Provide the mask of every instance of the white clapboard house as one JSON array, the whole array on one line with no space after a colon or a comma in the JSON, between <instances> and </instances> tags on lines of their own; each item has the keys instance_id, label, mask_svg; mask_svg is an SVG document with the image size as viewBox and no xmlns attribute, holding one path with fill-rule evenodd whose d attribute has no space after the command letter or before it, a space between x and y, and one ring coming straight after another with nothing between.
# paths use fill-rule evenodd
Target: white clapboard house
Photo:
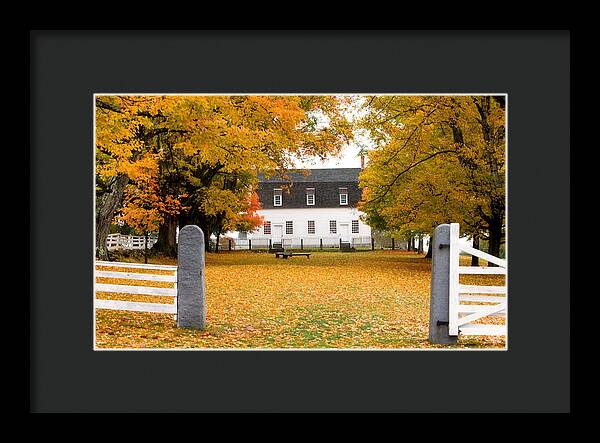
<instances>
[{"instance_id":1,"label":"white clapboard house","mask_svg":"<svg viewBox=\"0 0 600 443\"><path fill-rule=\"evenodd\" d=\"M255 231L239 237L238 242L249 239L255 248L281 244L283 248L300 248L369 246L371 239L371 228L360 220L361 213L356 207L362 195L358 185L358 178L361 168L333 168L331 169L315 169L288 171L283 178L277 176L268 178L261 177L257 192L261 206L259 213L264 219L263 225Z\"/></svg>"}]
</instances>

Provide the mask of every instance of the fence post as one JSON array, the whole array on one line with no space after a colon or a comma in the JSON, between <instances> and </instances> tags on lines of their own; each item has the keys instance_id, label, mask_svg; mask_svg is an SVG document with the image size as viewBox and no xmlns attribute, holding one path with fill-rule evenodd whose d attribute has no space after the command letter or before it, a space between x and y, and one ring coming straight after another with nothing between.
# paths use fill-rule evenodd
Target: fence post
<instances>
[{"instance_id":1,"label":"fence post","mask_svg":"<svg viewBox=\"0 0 600 443\"><path fill-rule=\"evenodd\" d=\"M204 235L201 229L195 225L186 225L179 231L178 248L177 289L177 327L181 328L204 329L206 315L205 292L205 258Z\"/></svg>"},{"instance_id":2,"label":"fence post","mask_svg":"<svg viewBox=\"0 0 600 443\"><path fill-rule=\"evenodd\" d=\"M371 250L374 251L375 247L375 240L372 236L371 241Z\"/></svg>"},{"instance_id":3,"label":"fence post","mask_svg":"<svg viewBox=\"0 0 600 443\"><path fill-rule=\"evenodd\" d=\"M459 303L459 291L458 287L459 283L459 268L460 262L458 245L459 239L459 232L460 228L458 223L452 223L450 226L450 249L449 278L449 319L452 320L449 324L449 335L458 336L459 332L457 323L458 315L457 311Z\"/></svg>"},{"instance_id":4,"label":"fence post","mask_svg":"<svg viewBox=\"0 0 600 443\"><path fill-rule=\"evenodd\" d=\"M433 234L430 300L429 341L434 344L453 344L457 343L458 336L449 336L449 300L450 278L450 224L442 224L437 226Z\"/></svg>"}]
</instances>

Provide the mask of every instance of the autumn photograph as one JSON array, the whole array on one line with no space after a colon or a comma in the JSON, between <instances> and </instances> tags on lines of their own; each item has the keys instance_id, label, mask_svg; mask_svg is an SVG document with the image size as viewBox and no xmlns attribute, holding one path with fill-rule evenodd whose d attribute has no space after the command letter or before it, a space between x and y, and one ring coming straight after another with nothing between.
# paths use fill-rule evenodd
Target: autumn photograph
<instances>
[{"instance_id":1,"label":"autumn photograph","mask_svg":"<svg viewBox=\"0 0 600 443\"><path fill-rule=\"evenodd\" d=\"M94 94L94 276L94 350L451 350L502 351L508 349L507 238L506 171L508 98L507 94L404 94L272 95Z\"/></svg>"}]
</instances>

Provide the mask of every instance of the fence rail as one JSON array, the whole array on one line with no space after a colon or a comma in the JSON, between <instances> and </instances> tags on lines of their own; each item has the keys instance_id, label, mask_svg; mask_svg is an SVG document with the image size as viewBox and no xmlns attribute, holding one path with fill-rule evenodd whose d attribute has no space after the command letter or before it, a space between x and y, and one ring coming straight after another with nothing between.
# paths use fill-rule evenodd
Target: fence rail
<instances>
[{"instance_id":1,"label":"fence rail","mask_svg":"<svg viewBox=\"0 0 600 443\"><path fill-rule=\"evenodd\" d=\"M104 261L96 260L96 266L115 267L122 267L134 269L139 268L139 269L160 270L177 270L177 266L171 265L146 264L138 263L116 262Z\"/></svg>"},{"instance_id":2,"label":"fence rail","mask_svg":"<svg viewBox=\"0 0 600 443\"><path fill-rule=\"evenodd\" d=\"M95 282L95 292L161 296L173 297L174 304L158 303L147 303L118 300L107 300L95 298L94 305L95 309L107 309L144 312L158 312L174 314L175 320L177 312L177 266L144 264L118 262L96 261L95 278L113 278L125 280L156 282L170 282L174 285L170 288L164 288L149 286L136 286L125 283L121 284L112 284ZM163 271L173 271L172 275L165 275L149 273L139 273L131 272L131 270L141 269L152 271L158 270ZM99 269L105 267L121 268L130 270L110 271Z\"/></svg>"},{"instance_id":3,"label":"fence rail","mask_svg":"<svg viewBox=\"0 0 600 443\"><path fill-rule=\"evenodd\" d=\"M145 236L139 236L116 234L108 234L106 244L108 250L123 249L144 249L145 245ZM147 247L150 248L157 242L157 236L148 236L148 243Z\"/></svg>"},{"instance_id":4,"label":"fence rail","mask_svg":"<svg viewBox=\"0 0 600 443\"><path fill-rule=\"evenodd\" d=\"M229 244L227 241L220 240L220 250L250 250L270 249L273 244L281 242L284 249L340 249L340 236L312 236L310 237L291 237L283 238L279 241L266 237L256 237L244 239L231 239ZM370 249L373 245L371 236L361 236L359 237L351 237L347 240L356 248L364 247Z\"/></svg>"},{"instance_id":5,"label":"fence rail","mask_svg":"<svg viewBox=\"0 0 600 443\"><path fill-rule=\"evenodd\" d=\"M175 304L168 304L148 303L112 300L95 299L95 309L104 309L119 310L143 312L151 312L175 314L177 313L177 308Z\"/></svg>"}]
</instances>

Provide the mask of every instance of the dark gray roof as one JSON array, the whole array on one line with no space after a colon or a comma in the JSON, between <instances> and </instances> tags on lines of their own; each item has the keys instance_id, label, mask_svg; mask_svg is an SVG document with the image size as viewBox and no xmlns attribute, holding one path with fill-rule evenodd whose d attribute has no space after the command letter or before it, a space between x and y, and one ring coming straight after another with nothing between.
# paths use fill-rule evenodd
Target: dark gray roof
<instances>
[{"instance_id":1,"label":"dark gray roof","mask_svg":"<svg viewBox=\"0 0 600 443\"><path fill-rule=\"evenodd\" d=\"M313 169L303 170L304 172L308 171L310 175L305 175L299 170L294 170L288 171L285 175L290 179L283 179L278 176L273 176L267 179L263 175L259 175L259 179L261 183L284 183L291 182L295 183L310 182L314 183L337 182L358 182L358 178L361 168L329 168L327 169Z\"/></svg>"}]
</instances>

